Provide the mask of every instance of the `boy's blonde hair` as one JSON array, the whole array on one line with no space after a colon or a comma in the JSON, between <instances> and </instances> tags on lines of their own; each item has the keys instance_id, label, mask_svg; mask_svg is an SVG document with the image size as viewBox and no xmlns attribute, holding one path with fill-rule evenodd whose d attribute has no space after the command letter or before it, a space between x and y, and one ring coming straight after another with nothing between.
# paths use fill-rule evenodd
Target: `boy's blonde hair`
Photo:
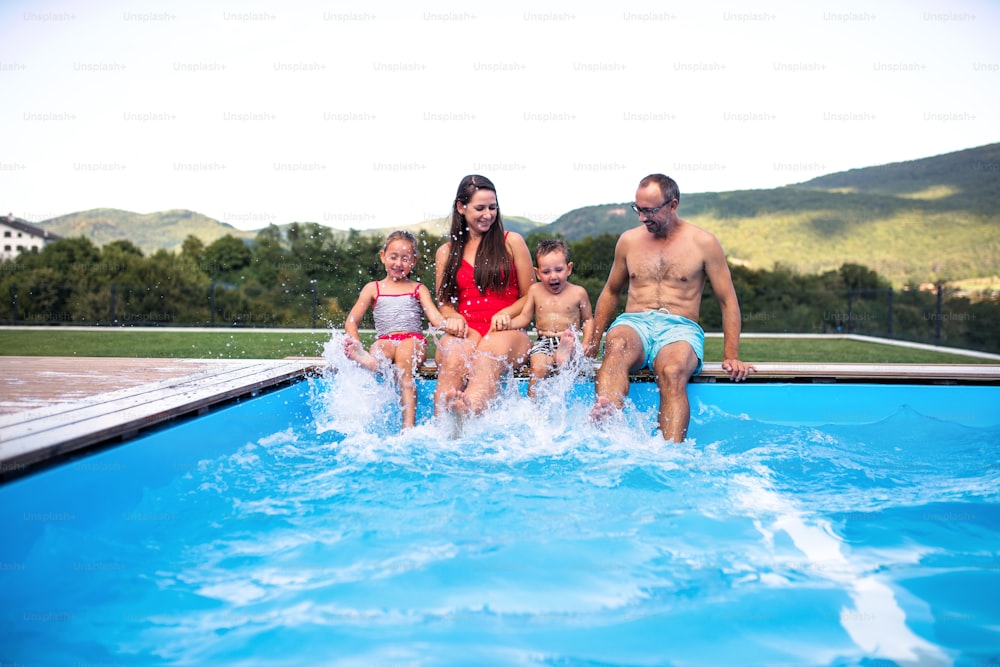
<instances>
[{"instance_id":1,"label":"boy's blonde hair","mask_svg":"<svg viewBox=\"0 0 1000 667\"><path fill-rule=\"evenodd\" d=\"M562 252L567 263L569 262L569 253L567 245L560 239L546 239L539 242L536 248L536 261L542 256L558 252Z\"/></svg>"}]
</instances>

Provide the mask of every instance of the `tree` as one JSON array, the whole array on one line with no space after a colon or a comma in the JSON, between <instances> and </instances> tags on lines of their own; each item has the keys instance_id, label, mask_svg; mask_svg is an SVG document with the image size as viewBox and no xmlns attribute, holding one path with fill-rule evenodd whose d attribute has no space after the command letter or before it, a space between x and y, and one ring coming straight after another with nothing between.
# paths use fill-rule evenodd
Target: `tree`
<instances>
[{"instance_id":1,"label":"tree","mask_svg":"<svg viewBox=\"0 0 1000 667\"><path fill-rule=\"evenodd\" d=\"M241 271L250 265L252 257L251 251L244 242L229 233L213 242L205 250L205 260L204 265L205 273L212 279L234 282L239 279Z\"/></svg>"}]
</instances>

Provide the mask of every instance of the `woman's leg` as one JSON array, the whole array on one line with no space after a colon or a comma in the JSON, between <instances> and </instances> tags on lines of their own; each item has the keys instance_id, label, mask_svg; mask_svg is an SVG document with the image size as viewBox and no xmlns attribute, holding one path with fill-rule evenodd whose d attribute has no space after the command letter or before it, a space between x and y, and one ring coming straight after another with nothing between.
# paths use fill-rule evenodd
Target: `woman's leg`
<instances>
[{"instance_id":1,"label":"woman's leg","mask_svg":"<svg viewBox=\"0 0 1000 667\"><path fill-rule=\"evenodd\" d=\"M434 410L437 415L447 407L445 404L447 397L463 390L469 377L471 360L476 353L476 345L480 342L480 337L477 332L470 331L468 337L460 338L449 335L442 336L438 342L435 357L437 368L437 375L434 399Z\"/></svg>"},{"instance_id":2,"label":"woman's leg","mask_svg":"<svg viewBox=\"0 0 1000 667\"><path fill-rule=\"evenodd\" d=\"M501 377L506 370L522 366L526 361L530 347L530 340L522 330L510 331L492 332L482 339L477 347L477 353L473 359L472 371L467 387L458 399L452 402L453 409L463 412L480 413L488 406L489 402L496 397Z\"/></svg>"}]
</instances>

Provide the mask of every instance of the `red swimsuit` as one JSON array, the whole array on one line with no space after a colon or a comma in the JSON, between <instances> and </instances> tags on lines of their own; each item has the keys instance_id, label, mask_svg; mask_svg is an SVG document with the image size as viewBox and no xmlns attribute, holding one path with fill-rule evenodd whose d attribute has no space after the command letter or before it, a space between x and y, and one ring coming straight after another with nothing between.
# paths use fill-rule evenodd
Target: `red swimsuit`
<instances>
[{"instance_id":1,"label":"red swimsuit","mask_svg":"<svg viewBox=\"0 0 1000 667\"><path fill-rule=\"evenodd\" d=\"M516 302L520 296L515 271L510 271L504 278L504 286L502 291L487 290L485 294L480 293L474 279L474 267L463 260L456 276L458 291L457 311L466 318L468 326L484 336L490 331L493 317L498 311Z\"/></svg>"}]
</instances>

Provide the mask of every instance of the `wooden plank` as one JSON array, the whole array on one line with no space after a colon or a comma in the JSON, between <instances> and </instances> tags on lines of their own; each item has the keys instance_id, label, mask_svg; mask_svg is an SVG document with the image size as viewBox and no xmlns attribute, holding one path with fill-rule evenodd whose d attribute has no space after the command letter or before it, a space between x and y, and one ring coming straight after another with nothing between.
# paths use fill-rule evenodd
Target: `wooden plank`
<instances>
[{"instance_id":1,"label":"wooden plank","mask_svg":"<svg viewBox=\"0 0 1000 667\"><path fill-rule=\"evenodd\" d=\"M129 435L167 420L245 395L252 395L265 388L301 377L316 368L316 361L292 360L243 362L238 366L220 366L216 372L200 373L154 383L140 388L119 390L69 404L55 405L20 415L20 419L6 418L0 426L0 474L20 473L33 465L108 440Z\"/></svg>"}]
</instances>

